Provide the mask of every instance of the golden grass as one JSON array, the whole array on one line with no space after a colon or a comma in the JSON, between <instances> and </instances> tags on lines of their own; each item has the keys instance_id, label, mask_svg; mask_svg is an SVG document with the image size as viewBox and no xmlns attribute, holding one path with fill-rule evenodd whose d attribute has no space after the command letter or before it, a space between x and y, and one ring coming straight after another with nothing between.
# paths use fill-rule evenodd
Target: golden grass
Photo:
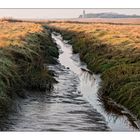
<instances>
[{"instance_id":1,"label":"golden grass","mask_svg":"<svg viewBox=\"0 0 140 140\"><path fill-rule=\"evenodd\" d=\"M140 24L140 18L80 18L76 19L71 19L70 21L80 22L84 22L91 23L91 22L96 23L105 23L120 24Z\"/></svg>"},{"instance_id":2,"label":"golden grass","mask_svg":"<svg viewBox=\"0 0 140 140\"><path fill-rule=\"evenodd\" d=\"M21 46L24 42L24 40L27 36L29 34L38 32L42 32L43 30L42 26L39 24L24 22L15 22L1 21L0 24L0 47L14 46Z\"/></svg>"},{"instance_id":3,"label":"golden grass","mask_svg":"<svg viewBox=\"0 0 140 140\"><path fill-rule=\"evenodd\" d=\"M112 46L119 46L123 44L124 43L126 43L126 45L130 45L133 47L139 48L140 46L140 25L119 25L103 24L99 23L83 24L60 22L62 23L52 23L49 25L53 26L58 27L58 28L74 32L78 33L83 32L87 35L89 36L92 34L100 40L100 41ZM90 35L89 34L90 32Z\"/></svg>"}]
</instances>

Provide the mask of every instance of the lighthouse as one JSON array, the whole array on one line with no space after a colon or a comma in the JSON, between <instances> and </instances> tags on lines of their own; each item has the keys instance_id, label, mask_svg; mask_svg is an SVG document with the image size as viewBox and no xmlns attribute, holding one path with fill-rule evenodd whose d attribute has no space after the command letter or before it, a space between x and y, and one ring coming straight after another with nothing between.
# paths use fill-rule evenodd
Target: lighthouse
<instances>
[{"instance_id":1,"label":"lighthouse","mask_svg":"<svg viewBox=\"0 0 140 140\"><path fill-rule=\"evenodd\" d=\"M86 14L84 9L83 12L83 18L86 18Z\"/></svg>"}]
</instances>

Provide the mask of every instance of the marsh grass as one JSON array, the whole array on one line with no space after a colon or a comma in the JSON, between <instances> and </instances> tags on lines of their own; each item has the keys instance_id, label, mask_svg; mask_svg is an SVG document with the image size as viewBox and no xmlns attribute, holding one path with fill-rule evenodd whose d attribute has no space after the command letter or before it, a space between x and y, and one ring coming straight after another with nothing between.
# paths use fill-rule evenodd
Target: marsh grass
<instances>
[{"instance_id":1,"label":"marsh grass","mask_svg":"<svg viewBox=\"0 0 140 140\"><path fill-rule=\"evenodd\" d=\"M115 100L116 102L121 104L125 106L138 116L140 119L140 42L140 25L121 25L93 23L82 23L62 22L49 23L50 28L59 32L63 35L64 39L69 39L73 45L73 49L74 53L80 53L81 60L86 62L90 70L96 73L102 73L101 77L103 81L102 80L102 85L99 93L104 96L108 96Z\"/></svg>"},{"instance_id":2,"label":"marsh grass","mask_svg":"<svg viewBox=\"0 0 140 140\"><path fill-rule=\"evenodd\" d=\"M56 61L54 57L58 57L58 51L55 46L48 31L41 25L39 24L22 22L10 21L1 21L0 24L0 31L1 29L0 36L0 106L4 106L8 105L9 100L13 99L16 95L18 95L22 97L22 91L23 89L27 89L43 91L49 90L52 88L52 84L55 80L53 78L49 73L48 69L43 67L43 66L45 62L47 66L50 63L55 63Z\"/></svg>"}]
</instances>

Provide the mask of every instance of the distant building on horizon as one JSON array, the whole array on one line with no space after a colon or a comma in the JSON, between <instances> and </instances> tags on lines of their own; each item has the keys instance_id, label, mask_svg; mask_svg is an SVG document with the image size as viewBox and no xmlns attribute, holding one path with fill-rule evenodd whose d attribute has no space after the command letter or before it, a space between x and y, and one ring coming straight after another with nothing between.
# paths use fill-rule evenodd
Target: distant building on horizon
<instances>
[{"instance_id":1,"label":"distant building on horizon","mask_svg":"<svg viewBox=\"0 0 140 140\"><path fill-rule=\"evenodd\" d=\"M84 9L83 12L83 18L86 18L86 14Z\"/></svg>"}]
</instances>

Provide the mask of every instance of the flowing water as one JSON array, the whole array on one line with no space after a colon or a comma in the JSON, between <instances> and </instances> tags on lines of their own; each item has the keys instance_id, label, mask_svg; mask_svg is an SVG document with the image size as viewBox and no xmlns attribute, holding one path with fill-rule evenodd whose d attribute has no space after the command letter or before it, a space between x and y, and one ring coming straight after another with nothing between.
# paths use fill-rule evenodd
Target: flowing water
<instances>
[{"instance_id":1,"label":"flowing water","mask_svg":"<svg viewBox=\"0 0 140 140\"><path fill-rule=\"evenodd\" d=\"M8 131L137 131L137 125L135 120L130 120L128 116L123 114L129 114L130 117L132 115L128 113L121 114L109 109L105 108L107 105L99 100L97 94L98 90L100 86L100 75L95 75L90 73L85 64L80 61L78 54L72 54L72 46L67 43L67 42L63 40L60 34L53 33L52 36L58 47L60 52L59 59L58 57L59 64L49 66L49 69L55 71L55 77L58 82L57 84L54 84L54 89L50 92L46 91L46 93L30 92L26 92L26 99L18 99L19 105L16 111L12 111L11 115L7 115L0 120L0 129Z\"/></svg>"}]
</instances>

